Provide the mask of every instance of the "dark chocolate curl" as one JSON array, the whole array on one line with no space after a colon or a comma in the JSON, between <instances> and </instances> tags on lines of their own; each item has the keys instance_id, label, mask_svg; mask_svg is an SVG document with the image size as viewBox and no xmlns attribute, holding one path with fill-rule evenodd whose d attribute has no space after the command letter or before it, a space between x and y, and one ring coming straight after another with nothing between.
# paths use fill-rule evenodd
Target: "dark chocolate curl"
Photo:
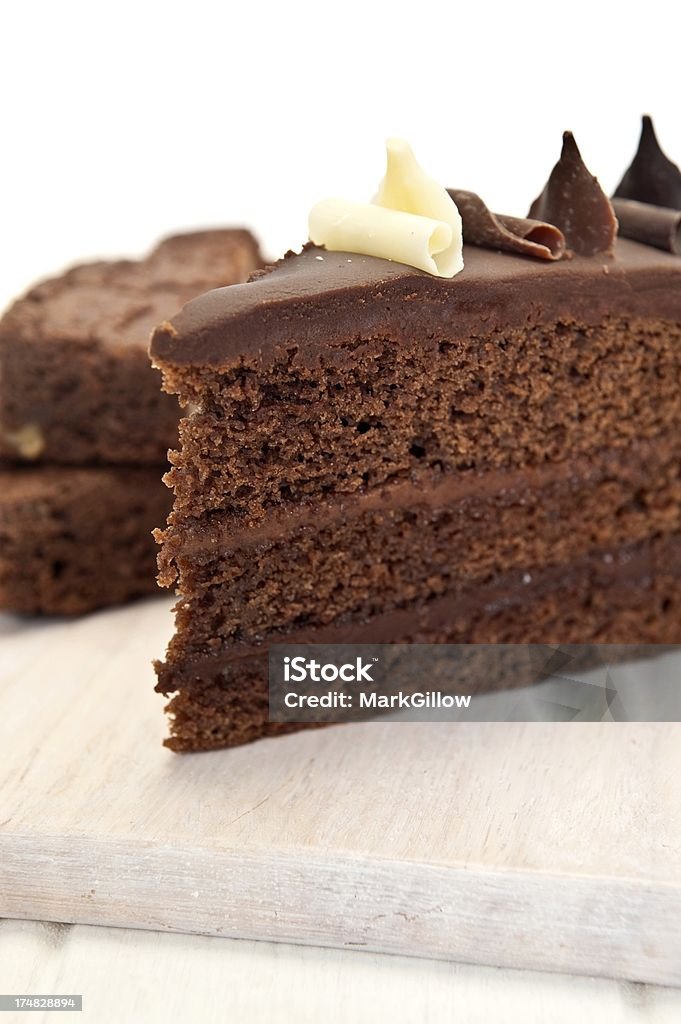
<instances>
[{"instance_id":1,"label":"dark chocolate curl","mask_svg":"<svg viewBox=\"0 0 681 1024\"><path fill-rule=\"evenodd\" d=\"M614 198L612 202L619 224L620 235L681 256L681 211L626 199Z\"/></svg>"},{"instance_id":2,"label":"dark chocolate curl","mask_svg":"<svg viewBox=\"0 0 681 1024\"><path fill-rule=\"evenodd\" d=\"M588 256L611 251L617 234L617 221L611 203L596 179L587 169L571 132L564 132L561 157L553 169L544 190L532 204L529 213L529 217L543 220L555 225L563 232L568 246L571 250L580 255Z\"/></svg>"},{"instance_id":3,"label":"dark chocolate curl","mask_svg":"<svg viewBox=\"0 0 681 1024\"><path fill-rule=\"evenodd\" d=\"M645 115L642 120L642 129L638 149L630 166L624 175L614 194L615 198L627 199L671 209L681 209L681 171L663 152L660 148L650 116Z\"/></svg>"},{"instance_id":4,"label":"dark chocolate curl","mask_svg":"<svg viewBox=\"0 0 681 1024\"><path fill-rule=\"evenodd\" d=\"M462 217L464 243L504 251L514 252L546 260L558 260L564 255L566 246L562 232L555 226L541 221L494 214L476 193L450 188L448 192L456 204Z\"/></svg>"}]
</instances>

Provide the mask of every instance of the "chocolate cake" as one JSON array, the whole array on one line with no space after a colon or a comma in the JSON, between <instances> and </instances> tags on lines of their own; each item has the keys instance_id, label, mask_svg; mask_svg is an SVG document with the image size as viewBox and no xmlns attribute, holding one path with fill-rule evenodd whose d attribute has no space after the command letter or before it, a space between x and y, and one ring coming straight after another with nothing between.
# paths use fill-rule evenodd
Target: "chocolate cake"
<instances>
[{"instance_id":1,"label":"chocolate cake","mask_svg":"<svg viewBox=\"0 0 681 1024\"><path fill-rule=\"evenodd\" d=\"M166 517L170 503L168 492L161 482L159 470L153 467L37 467L0 469L0 607L22 613L75 615L158 591L154 573L156 551L151 531Z\"/></svg>"},{"instance_id":2,"label":"chocolate cake","mask_svg":"<svg viewBox=\"0 0 681 1024\"><path fill-rule=\"evenodd\" d=\"M677 643L681 638L681 263L676 255L617 235L613 208L585 167L571 137L566 135L562 157L526 222L490 215L480 200L462 202L464 270L447 279L395 261L308 244L247 284L207 292L154 332L151 351L168 391L177 394L187 410L168 479L175 492L174 508L161 539L161 583L178 586L177 628L164 662L157 665L159 692L172 695L170 748L189 751L239 743L292 727L268 722L267 645L273 643ZM543 253L517 247L526 238Z\"/></svg>"},{"instance_id":3,"label":"chocolate cake","mask_svg":"<svg viewBox=\"0 0 681 1024\"><path fill-rule=\"evenodd\" d=\"M262 263L257 243L250 233L239 228L191 233L168 238L155 248L146 259L91 263L75 267L59 277L41 283L12 305L0 322L0 457L4 460L83 464L100 463L164 465L168 448L176 442L177 403L160 392L158 374L150 368L147 353L149 335L153 327L192 297L214 287L243 281Z\"/></svg>"},{"instance_id":4,"label":"chocolate cake","mask_svg":"<svg viewBox=\"0 0 681 1024\"><path fill-rule=\"evenodd\" d=\"M155 591L155 550L150 531L164 521L171 501L160 480L167 467L167 449L177 441L177 403L160 393L158 375L147 362L148 336L157 320L180 308L185 300L211 287L245 280L261 262L257 243L247 230L221 229L173 236L160 243L145 260L86 263L35 287L13 305L0 322L0 452L5 464L0 470L0 608L23 613L78 614Z\"/></svg>"}]
</instances>

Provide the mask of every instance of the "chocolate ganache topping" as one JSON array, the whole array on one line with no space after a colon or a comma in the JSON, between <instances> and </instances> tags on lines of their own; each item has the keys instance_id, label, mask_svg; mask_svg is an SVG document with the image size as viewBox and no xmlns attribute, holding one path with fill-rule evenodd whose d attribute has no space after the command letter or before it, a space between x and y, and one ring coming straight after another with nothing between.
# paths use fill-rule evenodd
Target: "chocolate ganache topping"
<instances>
[{"instance_id":1,"label":"chocolate ganache topping","mask_svg":"<svg viewBox=\"0 0 681 1024\"><path fill-rule=\"evenodd\" d=\"M637 153L614 193L613 205L620 224L620 234L658 248L681 255L681 171L662 151L657 140L651 118L646 114L642 121L642 128Z\"/></svg>"},{"instance_id":2,"label":"chocolate ganache topping","mask_svg":"<svg viewBox=\"0 0 681 1024\"><path fill-rule=\"evenodd\" d=\"M617 233L617 221L612 205L596 179L587 169L571 132L564 132L560 159L553 169L545 188L530 207L529 217L546 221L558 227L564 234L568 247L576 254L586 256L611 252Z\"/></svg>"},{"instance_id":3,"label":"chocolate ganache topping","mask_svg":"<svg viewBox=\"0 0 681 1024\"><path fill-rule=\"evenodd\" d=\"M517 253L547 260L560 260L565 253L566 245L562 231L555 225L527 218L519 218L493 213L476 193L458 189L447 189L455 203L462 218L465 243L487 248Z\"/></svg>"},{"instance_id":4,"label":"chocolate ganache topping","mask_svg":"<svg viewBox=\"0 0 681 1024\"><path fill-rule=\"evenodd\" d=\"M530 309L536 318L569 316L576 302L584 303L595 320L615 308L624 316L653 316L678 322L680 212L631 199L616 199L640 227L627 238L616 239L618 223L611 203L583 162L571 132L564 133L562 154L541 194L533 203L527 220L493 214L475 193L451 189L448 197L460 207L464 222L465 268L454 278L440 277L397 260L324 248L310 242L273 264L253 273L248 283L215 289L193 299L170 321L162 322L152 336L150 350L154 365L231 367L252 359L265 366L287 359L298 365L317 366L320 360L351 358L343 346L347 335L372 338L394 333L432 345L441 326L451 327L453 314L461 337L477 332L482 322L492 334L526 324ZM607 263L588 257L612 251L616 258ZM562 238L575 258L560 259ZM522 259L528 253L541 259Z\"/></svg>"}]
</instances>

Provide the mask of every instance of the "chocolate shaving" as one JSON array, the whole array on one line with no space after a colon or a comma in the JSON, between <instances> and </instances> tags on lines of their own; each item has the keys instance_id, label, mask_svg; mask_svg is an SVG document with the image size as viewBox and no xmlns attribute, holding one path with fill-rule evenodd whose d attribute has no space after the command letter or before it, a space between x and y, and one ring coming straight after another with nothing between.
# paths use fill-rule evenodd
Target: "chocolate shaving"
<instances>
[{"instance_id":1,"label":"chocolate shaving","mask_svg":"<svg viewBox=\"0 0 681 1024\"><path fill-rule=\"evenodd\" d=\"M554 167L543 191L530 207L529 217L547 221L561 229L570 249L579 255L588 256L611 251L617 234L617 221L611 204L595 177L587 169L571 132L564 132L561 157Z\"/></svg>"},{"instance_id":2,"label":"chocolate shaving","mask_svg":"<svg viewBox=\"0 0 681 1024\"><path fill-rule=\"evenodd\" d=\"M660 148L650 116L645 115L642 120L641 134L637 151L632 162L614 193L615 198L627 199L656 206L681 210L681 171L664 153Z\"/></svg>"},{"instance_id":3,"label":"chocolate shaving","mask_svg":"<svg viewBox=\"0 0 681 1024\"><path fill-rule=\"evenodd\" d=\"M613 198L613 206L619 222L620 235L681 256L681 211L627 199Z\"/></svg>"},{"instance_id":4,"label":"chocolate shaving","mask_svg":"<svg viewBox=\"0 0 681 1024\"><path fill-rule=\"evenodd\" d=\"M457 205L463 221L463 235L465 243L505 251L514 252L546 260L558 260L564 255L566 246L562 232L554 225L537 220L512 217L493 213L476 193L457 189L449 189L448 193Z\"/></svg>"}]
</instances>

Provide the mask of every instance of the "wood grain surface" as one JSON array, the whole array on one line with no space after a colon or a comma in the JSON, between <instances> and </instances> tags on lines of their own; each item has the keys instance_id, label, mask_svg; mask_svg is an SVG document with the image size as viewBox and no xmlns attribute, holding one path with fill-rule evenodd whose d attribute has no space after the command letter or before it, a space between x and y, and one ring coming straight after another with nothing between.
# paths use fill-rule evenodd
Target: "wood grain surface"
<instances>
[{"instance_id":1,"label":"wood grain surface","mask_svg":"<svg viewBox=\"0 0 681 1024\"><path fill-rule=\"evenodd\" d=\"M673 724L368 723L297 734L228 751L179 756L162 749L162 699L154 694L150 659L161 652L171 629L168 601L153 600L71 622L25 623L9 618L2 620L0 710L4 744L0 785L0 916L178 931L339 947L672 984L681 984L681 726Z\"/></svg>"}]
</instances>

